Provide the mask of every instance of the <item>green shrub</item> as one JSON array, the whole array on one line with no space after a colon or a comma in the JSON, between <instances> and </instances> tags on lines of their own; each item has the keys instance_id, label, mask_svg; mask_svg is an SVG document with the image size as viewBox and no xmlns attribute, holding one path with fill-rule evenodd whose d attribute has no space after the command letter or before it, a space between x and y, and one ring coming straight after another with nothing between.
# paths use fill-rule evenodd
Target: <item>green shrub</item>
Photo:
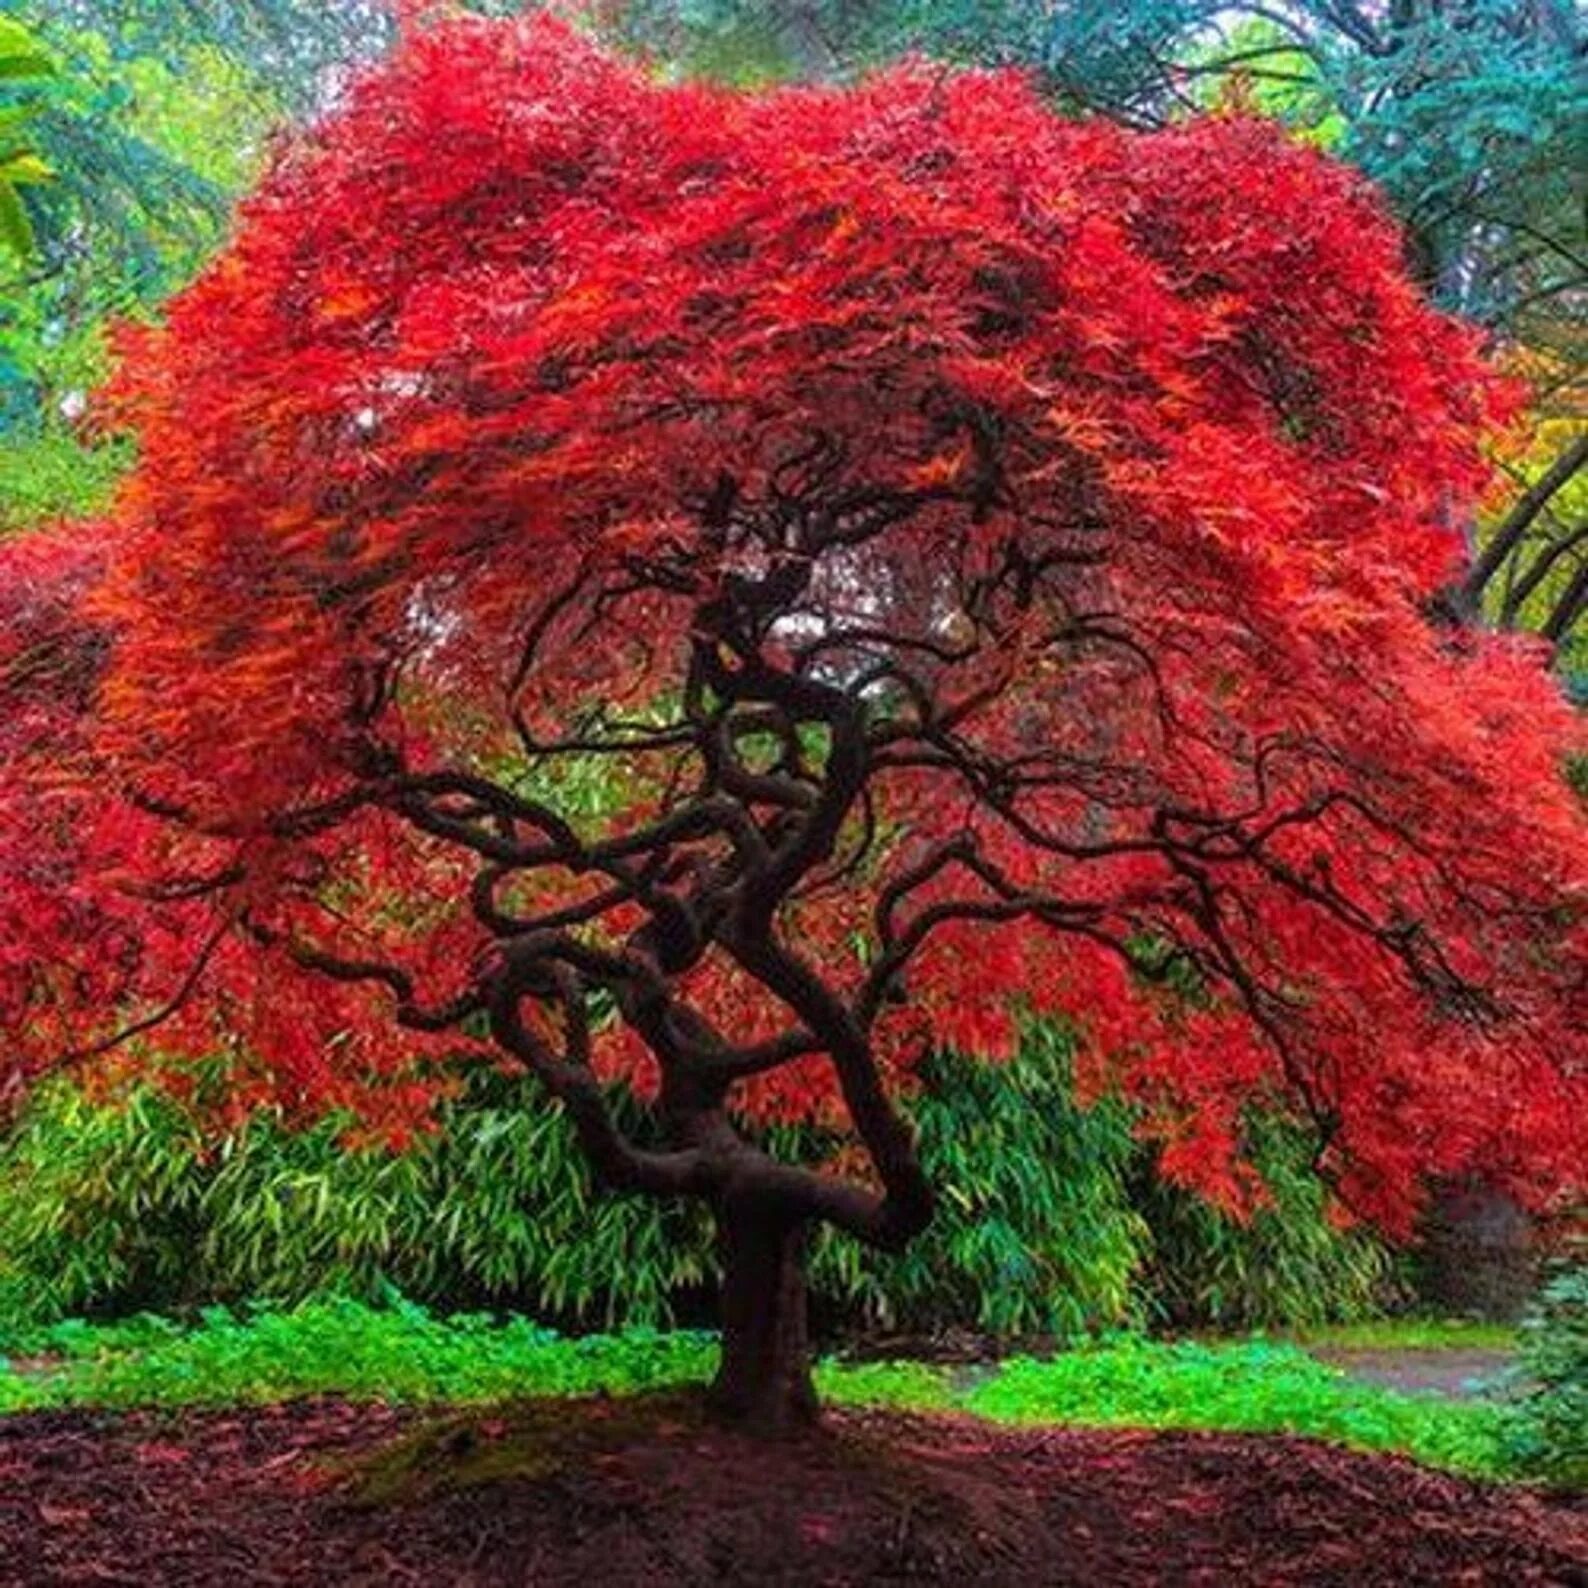
<instances>
[{"instance_id":1,"label":"green shrub","mask_svg":"<svg viewBox=\"0 0 1588 1588\"><path fill-rule=\"evenodd\" d=\"M263 1300L285 1305L324 1294L376 1299L391 1289L452 1307L513 1306L575 1325L656 1324L670 1320L676 1295L706 1280L710 1235L700 1210L637 1198L598 1197L564 1119L521 1082L482 1072L465 1099L444 1109L442 1133L404 1154L346 1148L341 1139L349 1120L334 1117L298 1133L264 1112L208 1147L180 1104L149 1088L137 1088L118 1105L91 1104L72 1086L59 1084L42 1093L0 1155L0 1328L84 1312L107 1313Z\"/></svg>"},{"instance_id":2,"label":"green shrub","mask_svg":"<svg viewBox=\"0 0 1588 1588\"><path fill-rule=\"evenodd\" d=\"M179 1303L195 1274L194 1245L203 1238L202 1195L205 1183L197 1135L178 1103L158 1091L138 1087L117 1107L89 1101L74 1085L60 1079L37 1093L4 1145L0 1187L0 1320L16 1327L100 1307L126 1310Z\"/></svg>"},{"instance_id":3,"label":"green shrub","mask_svg":"<svg viewBox=\"0 0 1588 1588\"><path fill-rule=\"evenodd\" d=\"M1211 1326L1230 1330L1314 1326L1369 1317L1402 1298L1396 1260L1384 1243L1363 1227L1341 1229L1328 1216L1325 1187L1309 1166L1310 1146L1304 1134L1277 1117L1258 1114L1246 1122L1253 1161L1259 1166L1271 1200L1245 1223L1234 1222L1198 1196L1158 1180L1139 1159L1131 1195L1151 1231L1151 1244L1140 1283L1152 1302L1156 1323L1188 1328Z\"/></svg>"},{"instance_id":4,"label":"green shrub","mask_svg":"<svg viewBox=\"0 0 1588 1588\"><path fill-rule=\"evenodd\" d=\"M1504 1442L1506 1461L1516 1472L1567 1487L1588 1488L1588 1265L1578 1264L1562 1269L1547 1281L1521 1329L1519 1366L1520 1392L1507 1420Z\"/></svg>"},{"instance_id":5,"label":"green shrub","mask_svg":"<svg viewBox=\"0 0 1588 1588\"><path fill-rule=\"evenodd\" d=\"M716 1269L709 1220L697 1205L597 1195L564 1118L526 1082L481 1070L464 1096L443 1108L443 1132L400 1155L347 1149L342 1118L296 1133L266 1112L208 1146L180 1103L144 1087L114 1105L91 1102L64 1080L42 1091L0 1149L0 1332L79 1313L102 1315L262 1300L284 1306L325 1294L376 1300L391 1288L432 1306L517 1309L568 1328L700 1321ZM940 1219L907 1253L890 1257L823 1230L812 1254L819 1318L831 1325L925 1332L956 1324L1007 1337L1048 1333L1062 1338L1156 1321L1280 1326L1358 1317L1371 1311L1388 1262L1373 1241L1332 1229L1294 1137L1273 1125L1256 1124L1257 1155L1276 1187L1276 1208L1241 1226L1151 1179L1127 1109L1116 1101L1082 1109L1071 1096L1068 1041L1038 1026L1007 1066L942 1055L925 1070L926 1089L912 1103L926 1162L942 1193ZM833 1145L812 1130L772 1132L776 1151L817 1158Z\"/></svg>"},{"instance_id":6,"label":"green shrub","mask_svg":"<svg viewBox=\"0 0 1588 1588\"><path fill-rule=\"evenodd\" d=\"M922 1156L940 1193L940 1214L928 1231L898 1257L875 1252L829 1229L817 1238L813 1268L815 1287L865 1324L917 1332L970 1326L1003 1339L1045 1334L1069 1341L1105 1330L1146 1326L1264 1328L1311 1326L1376 1316L1397 1293L1393 1255L1370 1231L1339 1228L1328 1216L1323 1185L1311 1170L1304 1135L1273 1116L1253 1118L1248 1128L1253 1158L1272 1194L1271 1204L1242 1224L1190 1193L1159 1181L1125 1104L1109 1098L1083 1108L1072 1093L1072 1045L1062 1032L1033 1023L1014 1062L1001 1066L940 1054L924 1069L925 1090L912 1106Z\"/></svg>"},{"instance_id":7,"label":"green shrub","mask_svg":"<svg viewBox=\"0 0 1588 1588\"><path fill-rule=\"evenodd\" d=\"M0 534L58 517L82 517L104 508L116 482L131 460L131 446L122 439L86 447L62 425L33 426L6 422L6 415L0 415L6 441L0 448Z\"/></svg>"},{"instance_id":8,"label":"green shrub","mask_svg":"<svg viewBox=\"0 0 1588 1588\"><path fill-rule=\"evenodd\" d=\"M1069 1046L1062 1037L1039 1026L1028 1032L1019 1058L1004 1068L953 1055L940 1055L924 1070L926 1089L913 1106L921 1153L940 1195L939 1217L902 1255L880 1254L830 1230L818 1236L813 1263L813 1285L867 1325L926 1332L957 1325L1004 1337L1049 1333L1063 1339L1143 1320L1147 1309L1136 1283L1141 1256L1151 1236L1128 1191L1132 1164L1139 1155L1127 1109L1113 1101L1082 1109L1072 1097Z\"/></svg>"}]
</instances>

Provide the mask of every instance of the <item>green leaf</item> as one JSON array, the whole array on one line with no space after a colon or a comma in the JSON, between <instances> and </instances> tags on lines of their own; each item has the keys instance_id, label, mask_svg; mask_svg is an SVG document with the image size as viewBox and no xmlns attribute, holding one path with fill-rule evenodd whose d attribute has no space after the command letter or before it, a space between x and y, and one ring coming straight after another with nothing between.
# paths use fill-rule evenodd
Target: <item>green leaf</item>
<instances>
[{"instance_id":1,"label":"green leaf","mask_svg":"<svg viewBox=\"0 0 1588 1588\"><path fill-rule=\"evenodd\" d=\"M0 157L0 183L13 186L34 185L52 180L54 171L34 153L25 151Z\"/></svg>"},{"instance_id":2,"label":"green leaf","mask_svg":"<svg viewBox=\"0 0 1588 1588\"><path fill-rule=\"evenodd\" d=\"M0 80L14 80L55 75L55 66L53 60L41 45L25 27L11 19L0 17Z\"/></svg>"},{"instance_id":3,"label":"green leaf","mask_svg":"<svg viewBox=\"0 0 1588 1588\"><path fill-rule=\"evenodd\" d=\"M29 104L0 107L0 138L10 137L36 118L39 106Z\"/></svg>"},{"instance_id":4,"label":"green leaf","mask_svg":"<svg viewBox=\"0 0 1588 1588\"><path fill-rule=\"evenodd\" d=\"M26 257L32 253L34 244L33 228L25 207L12 187L0 179L0 241L20 256Z\"/></svg>"}]
</instances>

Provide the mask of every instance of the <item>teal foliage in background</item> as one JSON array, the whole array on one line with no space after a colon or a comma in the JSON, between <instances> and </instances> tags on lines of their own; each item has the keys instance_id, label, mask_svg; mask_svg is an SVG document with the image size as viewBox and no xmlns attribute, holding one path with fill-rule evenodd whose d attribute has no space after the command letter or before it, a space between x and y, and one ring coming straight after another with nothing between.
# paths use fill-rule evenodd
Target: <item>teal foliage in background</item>
<instances>
[{"instance_id":1,"label":"teal foliage in background","mask_svg":"<svg viewBox=\"0 0 1588 1588\"><path fill-rule=\"evenodd\" d=\"M107 331L117 320L145 318L194 273L226 234L232 203L256 172L278 104L241 65L212 46L189 40L163 54L139 52L130 30L94 31L83 7L38 6L38 29L59 69L30 93L29 137L53 174L25 191L35 246L28 260L6 264L0 291L0 532L53 516L87 514L101 506L130 457L129 448L95 427L90 398L108 372Z\"/></svg>"},{"instance_id":2,"label":"teal foliage in background","mask_svg":"<svg viewBox=\"0 0 1588 1588\"><path fill-rule=\"evenodd\" d=\"M1239 80L1257 107L1309 130L1328 123L1326 142L1385 188L1418 241L1430 279L1451 307L1502 320L1584 282L1583 172L1588 169L1588 92L1581 11L1567 0L1408 0L1389 6L1312 0L1281 6L1200 0L1131 0L1127 5L1068 0L636 0L618 9L628 40L695 71L744 80L790 75L841 77L911 52L955 63L1028 68L1061 108L1151 126L1201 108Z\"/></svg>"}]
</instances>

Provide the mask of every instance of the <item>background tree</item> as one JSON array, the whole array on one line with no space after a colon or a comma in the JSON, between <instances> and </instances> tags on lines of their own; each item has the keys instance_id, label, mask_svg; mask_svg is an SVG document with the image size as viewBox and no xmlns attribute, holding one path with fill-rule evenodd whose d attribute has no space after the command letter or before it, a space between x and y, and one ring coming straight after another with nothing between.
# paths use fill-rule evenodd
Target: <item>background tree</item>
<instances>
[{"instance_id":1,"label":"background tree","mask_svg":"<svg viewBox=\"0 0 1588 1588\"><path fill-rule=\"evenodd\" d=\"M7 552L0 864L14 899L2 956L11 1085L157 1024L169 1053L237 1052L240 1102L271 1095L307 1112L352 1103L388 1134L418 1126L460 1061L521 1065L559 1099L610 1185L709 1203L725 1246L723 1410L771 1426L809 1415L801 1245L816 1220L895 1248L927 1225L933 1198L896 1100L934 1041L997 1057L1013 1044L1018 997L1083 1034L1082 1086L1136 1099L1166 1175L1233 1206L1262 1197L1240 1134L1246 1104L1281 1101L1306 1121L1344 1206L1404 1226L1425 1174L1481 1165L1533 1197L1559 1192L1583 1163L1584 817L1560 770L1581 729L1526 647L1434 632L1420 614L1461 553L1446 514L1483 484L1477 441L1498 400L1465 329L1427 310L1400 267L1398 236L1354 177L1256 123L1218 119L1147 135L1057 119L1017 80L907 70L852 89L757 97L652 82L551 24L461 23L421 34L276 162L225 253L128 347L118 401L142 448L94 567L79 536L31 537ZM843 1121L850 1145L824 1164L783 1163L735 1128L731 1111ZM563 790L592 757L614 765L624 805L592 822ZM654 1101L648 1125L621 1126L601 1083L624 1075Z\"/></svg>"},{"instance_id":2,"label":"background tree","mask_svg":"<svg viewBox=\"0 0 1588 1588\"><path fill-rule=\"evenodd\" d=\"M94 35L114 41L118 55L181 60L196 50L214 51L247 68L281 105L299 113L314 109L350 67L376 57L393 42L400 3L389 0L337 0L333 5L307 0L26 0L26 11L45 31ZM0 9L23 9L22 0L3 0Z\"/></svg>"},{"instance_id":3,"label":"background tree","mask_svg":"<svg viewBox=\"0 0 1588 1588\"><path fill-rule=\"evenodd\" d=\"M1581 15L1562 0L1413 0L1383 6L1320 0L1278 7L1199 0L1139 0L1119 6L1008 0L991 6L943 0L798 0L768 6L735 0L638 0L611 10L608 25L621 37L702 70L753 80L782 75L840 76L908 50L943 59L1034 69L1050 98L1071 113L1098 114L1135 126L1159 126L1214 104L1230 91L1357 165L1382 187L1407 231L1416 269L1440 303L1494 329L1516 372L1535 386L1533 412L1503 456L1513 482L1470 527L1474 562L1455 603L1465 616L1539 630L1561 646L1563 669L1575 677L1588 604L1588 547L1579 504L1559 496L1581 477L1585 338L1582 307L1588 283L1588 122Z\"/></svg>"},{"instance_id":4,"label":"background tree","mask_svg":"<svg viewBox=\"0 0 1588 1588\"><path fill-rule=\"evenodd\" d=\"M37 243L27 259L8 266L0 315L0 529L17 528L54 513L89 510L129 461L126 445L109 443L95 428L87 397L107 375L106 327L117 318L146 316L196 269L223 237L232 202L258 168L266 130L279 113L279 103L248 68L198 38L170 48L141 39L128 18L101 33L57 8L45 8L37 29L62 68L31 93L29 133L52 180L28 189L26 218Z\"/></svg>"}]
</instances>

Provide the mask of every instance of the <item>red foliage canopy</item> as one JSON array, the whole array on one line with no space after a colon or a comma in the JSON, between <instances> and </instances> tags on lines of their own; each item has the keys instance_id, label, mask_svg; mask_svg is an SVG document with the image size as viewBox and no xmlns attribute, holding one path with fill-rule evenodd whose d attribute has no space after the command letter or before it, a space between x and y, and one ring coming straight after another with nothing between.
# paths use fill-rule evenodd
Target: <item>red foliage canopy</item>
<instances>
[{"instance_id":1,"label":"red foliage canopy","mask_svg":"<svg viewBox=\"0 0 1588 1588\"><path fill-rule=\"evenodd\" d=\"M1588 823L1560 773L1583 731L1525 645L1440 631L1423 615L1460 563L1459 519L1483 480L1477 440L1505 405L1464 328L1431 312L1403 273L1398 235L1356 178L1258 122L1212 118L1148 136L1055 118L1017 77L899 70L858 87L755 94L656 83L549 22L452 24L418 36L277 162L222 258L129 345L114 399L143 457L87 567L81 530L3 550L0 875L14 900L0 945L8 1066L23 1079L135 1020L164 1016L168 1052L236 1045L253 1085L303 1105L359 1101L379 1123L414 1121L460 1047L505 1049L567 1102L598 1162L621 1183L722 1197L751 1182L876 1240L905 1239L930 1203L891 1097L929 1043L1007 1053L1019 1004L1070 1019L1085 1039L1084 1082L1138 1098L1169 1172L1233 1203L1253 1192L1240 1152L1242 1110L1278 1100L1309 1116L1347 1202L1393 1224L1409 1213L1422 1177L1478 1165L1543 1195L1580 1174L1584 1152ZM770 1164L736 1137L724 1101L767 1115L840 1111L872 1160L859 1182ZM628 1142L605 1116L596 1078L617 1071L658 1087L667 1145Z\"/></svg>"}]
</instances>

